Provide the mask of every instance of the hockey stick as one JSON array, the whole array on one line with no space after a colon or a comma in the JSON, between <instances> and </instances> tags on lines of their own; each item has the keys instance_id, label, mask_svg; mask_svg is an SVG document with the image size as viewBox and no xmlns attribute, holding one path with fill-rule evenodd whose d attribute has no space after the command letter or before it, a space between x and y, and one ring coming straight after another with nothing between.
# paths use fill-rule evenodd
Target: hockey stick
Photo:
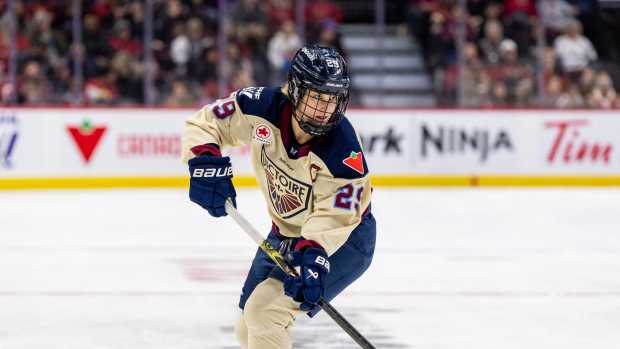
<instances>
[{"instance_id":1,"label":"hockey stick","mask_svg":"<svg viewBox=\"0 0 620 349\"><path fill-rule=\"evenodd\" d=\"M271 245L236 209L229 198L226 203L226 211L237 223L259 246L281 269L289 275L296 277L299 276L298 272L286 262L278 250ZM376 349L373 345L356 329L326 300L321 298L317 304L363 349Z\"/></svg>"}]
</instances>

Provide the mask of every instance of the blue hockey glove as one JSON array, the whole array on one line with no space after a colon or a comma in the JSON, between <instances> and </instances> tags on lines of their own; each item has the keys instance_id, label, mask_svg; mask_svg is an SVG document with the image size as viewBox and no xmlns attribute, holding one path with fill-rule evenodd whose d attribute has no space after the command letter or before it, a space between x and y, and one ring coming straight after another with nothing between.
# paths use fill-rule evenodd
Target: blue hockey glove
<instances>
[{"instance_id":1,"label":"blue hockey glove","mask_svg":"<svg viewBox=\"0 0 620 349\"><path fill-rule=\"evenodd\" d=\"M299 240L293 250L286 253L285 257L290 264L295 267L300 266L300 277L287 276L284 281L284 289L287 296L291 297L296 301L301 302L300 309L304 311L310 311L317 306L318 301L323 297L324 293L326 277L330 270L330 264L326 252L317 244L309 240Z\"/></svg>"},{"instance_id":2,"label":"blue hockey glove","mask_svg":"<svg viewBox=\"0 0 620 349\"><path fill-rule=\"evenodd\" d=\"M189 160L190 184L189 196L191 201L203 207L214 217L219 217L227 215L225 208L225 203L228 198L231 198L236 208L236 193L231 180L233 176L232 169L229 157L225 157L208 155L202 155Z\"/></svg>"}]
</instances>

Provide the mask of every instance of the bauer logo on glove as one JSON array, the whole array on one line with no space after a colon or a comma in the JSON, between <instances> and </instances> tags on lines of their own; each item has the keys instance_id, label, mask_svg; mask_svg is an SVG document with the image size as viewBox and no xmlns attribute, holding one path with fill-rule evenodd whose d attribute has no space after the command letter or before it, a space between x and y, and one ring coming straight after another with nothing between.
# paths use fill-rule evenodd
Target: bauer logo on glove
<instances>
[{"instance_id":1,"label":"bauer logo on glove","mask_svg":"<svg viewBox=\"0 0 620 349\"><path fill-rule=\"evenodd\" d=\"M209 212L209 214L215 217L226 216L225 203L228 198L232 199L233 203L236 208L236 193L232 181L233 175L229 157L225 157L209 155L202 155L189 160L189 171L191 175L189 196L190 200L198 204Z\"/></svg>"},{"instance_id":2,"label":"bauer logo on glove","mask_svg":"<svg viewBox=\"0 0 620 349\"><path fill-rule=\"evenodd\" d=\"M228 166L230 167L224 168L195 168L192 174L192 177L223 177L232 176L233 172L232 171L232 167Z\"/></svg>"}]
</instances>

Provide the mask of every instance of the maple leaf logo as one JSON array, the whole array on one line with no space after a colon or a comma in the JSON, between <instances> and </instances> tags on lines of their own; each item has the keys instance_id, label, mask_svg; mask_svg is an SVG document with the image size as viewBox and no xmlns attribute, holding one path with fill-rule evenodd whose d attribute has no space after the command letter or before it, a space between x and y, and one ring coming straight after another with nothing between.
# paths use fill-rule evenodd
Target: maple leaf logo
<instances>
[{"instance_id":1,"label":"maple leaf logo","mask_svg":"<svg viewBox=\"0 0 620 349\"><path fill-rule=\"evenodd\" d=\"M92 156L108 127L103 126L92 127L90 120L84 120L80 126L67 126L67 129L70 135L80 152L85 163L89 163Z\"/></svg>"},{"instance_id":2,"label":"maple leaf logo","mask_svg":"<svg viewBox=\"0 0 620 349\"><path fill-rule=\"evenodd\" d=\"M270 144L272 140L272 131L269 126L264 125L260 124L262 125L259 125L255 128L254 133L253 139L263 144Z\"/></svg>"},{"instance_id":3,"label":"maple leaf logo","mask_svg":"<svg viewBox=\"0 0 620 349\"><path fill-rule=\"evenodd\" d=\"M350 168L363 175L364 174L363 157L363 153L359 152L352 151L349 157L343 160L343 164L344 164Z\"/></svg>"},{"instance_id":4,"label":"maple leaf logo","mask_svg":"<svg viewBox=\"0 0 620 349\"><path fill-rule=\"evenodd\" d=\"M265 127L260 127L262 128L258 128L257 132L259 136L264 137L262 138L267 138L269 135L269 130Z\"/></svg>"}]
</instances>

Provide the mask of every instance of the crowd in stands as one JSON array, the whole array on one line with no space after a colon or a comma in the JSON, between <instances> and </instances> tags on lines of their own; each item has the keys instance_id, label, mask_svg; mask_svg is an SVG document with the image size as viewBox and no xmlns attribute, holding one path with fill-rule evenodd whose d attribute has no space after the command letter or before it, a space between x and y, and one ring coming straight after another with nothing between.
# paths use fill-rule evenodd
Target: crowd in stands
<instances>
[{"instance_id":1,"label":"crowd in stands","mask_svg":"<svg viewBox=\"0 0 620 349\"><path fill-rule=\"evenodd\" d=\"M609 74L597 64L599 58L609 58L611 53L597 13L596 1L576 0L544 0L537 8L535 0L467 0L465 42L462 47L463 70L459 71L457 41L459 14L458 0L410 0L408 19L410 29L423 49L425 61L432 76L437 104L443 106L456 105L460 92L465 107L510 106L585 107L608 108L620 107L620 102ZM222 17L216 0L153 0L153 39L152 43L154 100L157 105L174 106L191 106L208 102L220 96L219 79L227 82L226 90L231 91L245 86L279 84L284 80L291 56L305 41L336 47L343 52L338 27L344 18L341 8L331 0L307 1L305 11L305 39L300 38L295 27L295 0L229 0L228 16ZM144 2L136 0L87 0L81 2L81 46L74 43L71 1L53 0L48 1L14 0L14 7L17 19L16 49L17 61L15 85L9 80L10 26L6 0L0 0L0 103L7 103L14 95L18 104L36 105L71 104L77 101L86 105L129 105L145 103L145 97ZM221 64L218 42L221 18L226 18L223 27L227 43L225 65ZM76 81L75 60L79 60L83 79ZM538 57L541 49L544 62L541 69ZM540 35L542 17L547 30ZM537 43L541 37L545 44L541 47Z\"/></svg>"},{"instance_id":2,"label":"crowd in stands","mask_svg":"<svg viewBox=\"0 0 620 349\"><path fill-rule=\"evenodd\" d=\"M460 98L464 107L517 107L544 106L554 108L620 108L620 102L609 74L597 65L600 54L608 58L611 53L602 28L595 1L569 0L547 0L539 2L538 7L535 0L469 0L464 19L465 26L461 33L467 40L462 47L463 71L459 72L457 38L459 34L460 13L459 2L455 0L412 0L409 13L409 28L423 48L426 64L433 77L435 93L439 105L455 105ZM459 73L463 80L459 88Z\"/></svg>"},{"instance_id":3,"label":"crowd in stands","mask_svg":"<svg viewBox=\"0 0 620 349\"><path fill-rule=\"evenodd\" d=\"M142 0L96 0L82 1L82 45L73 45L71 1L41 1L15 0L14 4L17 17L17 80L14 86L9 81L10 20L7 9L7 1L0 2L0 102L6 103L14 91L18 104L37 105L74 103L78 95L83 96L82 104L91 105L122 105L143 104L145 100L143 84L145 75L144 28L145 14ZM153 70L155 99L158 105L173 106L190 106L210 101L219 96L218 83L219 74L228 82L227 91L247 86L281 83L291 57L302 44L294 25L294 0L248 0L228 1L230 8L224 27L227 42L225 66L220 67L220 53L218 46L219 19L218 0L154 0L152 53L154 58ZM342 18L341 9L329 0L308 1L305 9L307 41L339 47L337 27ZM83 81L81 90L74 84L74 59L82 60Z\"/></svg>"}]
</instances>

